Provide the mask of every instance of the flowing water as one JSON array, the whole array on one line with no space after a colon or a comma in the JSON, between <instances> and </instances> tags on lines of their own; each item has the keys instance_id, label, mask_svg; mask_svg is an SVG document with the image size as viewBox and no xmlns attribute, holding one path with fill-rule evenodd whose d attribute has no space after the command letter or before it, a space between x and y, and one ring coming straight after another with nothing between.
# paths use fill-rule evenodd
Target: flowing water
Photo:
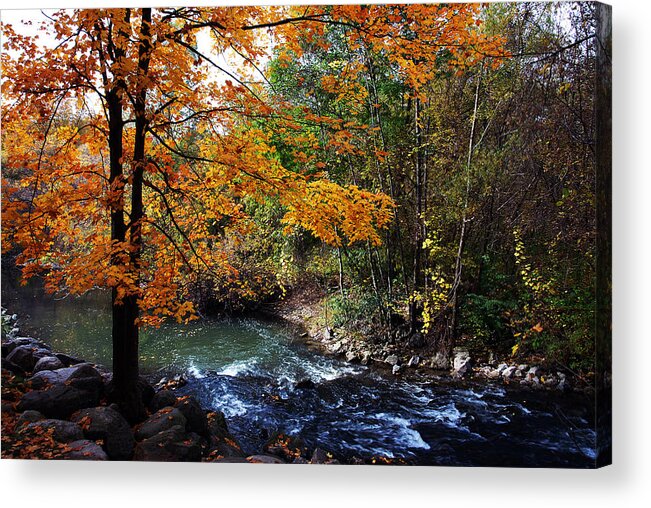
<instances>
[{"instance_id":1,"label":"flowing water","mask_svg":"<svg viewBox=\"0 0 651 508\"><path fill-rule=\"evenodd\" d=\"M179 392L196 396L203 406L224 411L231 430L247 452L258 452L267 435L274 431L300 435L310 448L319 446L344 459L381 457L399 459L411 464L486 466L592 467L595 456L595 439L588 402L579 398L547 393L528 393L508 390L496 385L438 385L429 381L411 382L380 374L366 367L350 364L313 352L298 341L281 325L254 319L230 321L205 320L187 325L169 325L142 333L140 350L142 371L154 381L170 373L183 373L189 381ZM3 306L21 315L21 330L49 342L53 348L111 367L110 317L107 298L102 293L90 298L59 300L3 287ZM311 379L316 387L304 389L296 388L296 382Z\"/></svg>"}]
</instances>

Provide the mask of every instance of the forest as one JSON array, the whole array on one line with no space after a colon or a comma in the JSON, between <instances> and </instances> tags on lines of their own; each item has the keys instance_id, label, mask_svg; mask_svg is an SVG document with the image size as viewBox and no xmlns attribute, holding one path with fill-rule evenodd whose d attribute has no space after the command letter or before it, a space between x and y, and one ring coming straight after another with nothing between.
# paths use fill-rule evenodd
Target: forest
<instances>
[{"instance_id":1,"label":"forest","mask_svg":"<svg viewBox=\"0 0 651 508\"><path fill-rule=\"evenodd\" d=\"M112 9L47 11L27 29L2 23L2 264L20 269L22 280L39 279L47 291L63 299L103 290L111 294L112 396L129 422L143 421L146 412L139 389L139 335L172 322L190 325L216 317L254 316L314 305L320 315L319 333L417 353L422 358L442 358L445 367L460 348L483 361L547 365L590 383L596 368L595 325L601 318L596 294L609 284L598 276L598 175L610 144L602 125L611 112L598 102L605 62L598 36L604 16L595 2L554 3L434 4Z\"/></svg>"}]
</instances>

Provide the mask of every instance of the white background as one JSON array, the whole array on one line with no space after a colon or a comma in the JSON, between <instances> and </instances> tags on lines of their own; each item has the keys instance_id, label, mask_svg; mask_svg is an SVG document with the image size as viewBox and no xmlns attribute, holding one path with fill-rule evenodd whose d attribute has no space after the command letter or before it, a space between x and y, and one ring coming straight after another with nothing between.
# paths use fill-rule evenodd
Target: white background
<instances>
[{"instance_id":1,"label":"white background","mask_svg":"<svg viewBox=\"0 0 651 508\"><path fill-rule=\"evenodd\" d=\"M612 0L614 19L614 165L613 169L614 263L614 465L598 471L480 468L321 466L270 466L260 465L100 463L72 462L0 461L0 499L4 506L80 506L103 507L196 505L243 506L416 506L488 507L492 506L583 507L634 507L651 506L650 402L651 398L651 310L649 306L651 246L649 240L651 191L649 153L651 133L649 126L651 1L639 0ZM71 0L3 2L2 8L109 6L109 0L80 2ZM143 6L140 2L119 0L110 6ZM194 4L177 0L157 3L171 5Z\"/></svg>"}]
</instances>

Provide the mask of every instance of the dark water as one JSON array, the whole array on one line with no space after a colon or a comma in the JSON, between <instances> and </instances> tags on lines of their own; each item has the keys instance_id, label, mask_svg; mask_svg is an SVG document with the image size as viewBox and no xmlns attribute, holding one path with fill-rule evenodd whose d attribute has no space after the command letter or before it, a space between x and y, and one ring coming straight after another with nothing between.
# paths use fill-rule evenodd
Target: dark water
<instances>
[{"instance_id":1,"label":"dark water","mask_svg":"<svg viewBox=\"0 0 651 508\"><path fill-rule=\"evenodd\" d=\"M141 362L143 371L156 381L163 373L182 372L190 382L179 391L195 395L204 406L221 410L226 414L231 429L248 452L258 451L264 440L262 429L300 435L309 447L320 446L345 459L378 457L397 458L413 464L485 466L592 467L595 455L595 434L591 427L588 401L546 393L521 393L490 385L450 386L405 381L380 375L365 367L352 365L314 353L294 339L290 333L278 325L252 319L233 321L204 321L183 326L169 325L142 333ZM110 318L107 298L101 294L81 300L66 299L58 301L4 286L2 305L21 315L21 331L46 340L56 349L111 366ZM316 385L316 389L295 389L295 383L310 378Z\"/></svg>"}]
</instances>

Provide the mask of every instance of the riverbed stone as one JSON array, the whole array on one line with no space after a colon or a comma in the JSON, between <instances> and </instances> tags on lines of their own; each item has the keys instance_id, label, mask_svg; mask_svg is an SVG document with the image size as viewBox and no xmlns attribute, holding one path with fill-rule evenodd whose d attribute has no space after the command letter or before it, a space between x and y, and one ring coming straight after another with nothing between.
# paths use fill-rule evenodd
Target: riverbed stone
<instances>
[{"instance_id":1,"label":"riverbed stone","mask_svg":"<svg viewBox=\"0 0 651 508\"><path fill-rule=\"evenodd\" d=\"M345 356L347 362L350 363L354 363L359 362L359 357L357 353L353 351L348 351Z\"/></svg>"},{"instance_id":2,"label":"riverbed stone","mask_svg":"<svg viewBox=\"0 0 651 508\"><path fill-rule=\"evenodd\" d=\"M180 410L172 407L167 407L158 411L144 422L138 427L135 434L136 440L141 440L149 438L161 432L176 426L186 427L187 420Z\"/></svg>"},{"instance_id":3,"label":"riverbed stone","mask_svg":"<svg viewBox=\"0 0 651 508\"><path fill-rule=\"evenodd\" d=\"M177 403L177 398L175 394L170 390L163 389L155 393L151 400L149 404L150 409L155 412L165 407L173 406Z\"/></svg>"},{"instance_id":4,"label":"riverbed stone","mask_svg":"<svg viewBox=\"0 0 651 508\"><path fill-rule=\"evenodd\" d=\"M399 365L393 365L392 369L392 373L393 375L397 375L401 373L402 367Z\"/></svg>"},{"instance_id":5,"label":"riverbed stone","mask_svg":"<svg viewBox=\"0 0 651 508\"><path fill-rule=\"evenodd\" d=\"M84 360L62 353L55 353L54 356L55 356L62 362L65 367L69 367L75 365L83 363L85 363Z\"/></svg>"},{"instance_id":6,"label":"riverbed stone","mask_svg":"<svg viewBox=\"0 0 651 508\"><path fill-rule=\"evenodd\" d=\"M62 443L66 443L83 439L83 432L78 424L68 421L56 419L44 419L36 421L23 426L20 431L21 434L32 435L43 435L47 433L51 433L53 439L58 442Z\"/></svg>"},{"instance_id":7,"label":"riverbed stone","mask_svg":"<svg viewBox=\"0 0 651 508\"><path fill-rule=\"evenodd\" d=\"M96 406L99 401L97 394L76 388L77 387L61 384L56 384L46 389L28 392L23 395L17 406L18 411L33 410L39 411L46 416L52 418L65 419L77 410Z\"/></svg>"},{"instance_id":8,"label":"riverbed stone","mask_svg":"<svg viewBox=\"0 0 651 508\"><path fill-rule=\"evenodd\" d=\"M201 460L202 454L201 439L196 433L186 433L183 427L179 425L159 433L138 443L134 451L133 460L140 461L173 462L197 462Z\"/></svg>"},{"instance_id":9,"label":"riverbed stone","mask_svg":"<svg viewBox=\"0 0 651 508\"><path fill-rule=\"evenodd\" d=\"M418 366L418 365L420 362L420 357L416 355L413 355L409 360L407 366L411 368Z\"/></svg>"},{"instance_id":10,"label":"riverbed stone","mask_svg":"<svg viewBox=\"0 0 651 508\"><path fill-rule=\"evenodd\" d=\"M538 378L542 374L542 370L540 367L536 366L532 366L527 372L527 373L526 377L531 380L533 380L533 378Z\"/></svg>"},{"instance_id":11,"label":"riverbed stone","mask_svg":"<svg viewBox=\"0 0 651 508\"><path fill-rule=\"evenodd\" d=\"M399 363L399 359L397 355L393 354L388 356L385 358L385 363L387 363L390 365L394 366L398 364Z\"/></svg>"},{"instance_id":12,"label":"riverbed stone","mask_svg":"<svg viewBox=\"0 0 651 508\"><path fill-rule=\"evenodd\" d=\"M503 370L501 374L504 379L511 379L514 375L517 369L515 366L510 366Z\"/></svg>"},{"instance_id":13,"label":"riverbed stone","mask_svg":"<svg viewBox=\"0 0 651 508\"><path fill-rule=\"evenodd\" d=\"M29 424L45 419L44 415L38 411L32 410L26 410L19 415L16 422L15 428L18 430L22 427Z\"/></svg>"},{"instance_id":14,"label":"riverbed stone","mask_svg":"<svg viewBox=\"0 0 651 508\"><path fill-rule=\"evenodd\" d=\"M128 423L120 413L112 407L101 406L85 409L73 414L72 421L79 423L84 432L84 436L91 440L96 440L100 439L104 442L103 447L109 457L114 460L126 460L131 457L135 443L134 437L131 429Z\"/></svg>"},{"instance_id":15,"label":"riverbed stone","mask_svg":"<svg viewBox=\"0 0 651 508\"><path fill-rule=\"evenodd\" d=\"M32 372L36 373L40 371L50 370L56 370L65 367L61 360L55 356L47 356L39 359L36 363Z\"/></svg>"},{"instance_id":16,"label":"riverbed stone","mask_svg":"<svg viewBox=\"0 0 651 508\"><path fill-rule=\"evenodd\" d=\"M81 460L104 461L108 460L108 457L105 451L94 441L83 439L75 441L68 444L68 450L63 454L62 458L66 460Z\"/></svg>"},{"instance_id":17,"label":"riverbed stone","mask_svg":"<svg viewBox=\"0 0 651 508\"><path fill-rule=\"evenodd\" d=\"M22 346L26 346L46 349L47 347L44 343L34 338L30 337L17 337L2 343L2 356L8 356L12 351L18 347Z\"/></svg>"},{"instance_id":18,"label":"riverbed stone","mask_svg":"<svg viewBox=\"0 0 651 508\"><path fill-rule=\"evenodd\" d=\"M178 399L175 407L180 411L187 420L186 426L187 432L193 432L201 436L208 437L208 423L206 413L195 398L192 396L185 396Z\"/></svg>"},{"instance_id":19,"label":"riverbed stone","mask_svg":"<svg viewBox=\"0 0 651 508\"><path fill-rule=\"evenodd\" d=\"M448 358L445 354L441 352L437 352L432 358L430 362L430 368L437 370L447 370L450 366L450 362Z\"/></svg>"},{"instance_id":20,"label":"riverbed stone","mask_svg":"<svg viewBox=\"0 0 651 508\"><path fill-rule=\"evenodd\" d=\"M40 350L32 345L20 345L12 350L6 357L8 362L11 362L19 367L26 372L32 372L38 360L45 355L37 356L36 352Z\"/></svg>"},{"instance_id":21,"label":"riverbed stone","mask_svg":"<svg viewBox=\"0 0 651 508\"><path fill-rule=\"evenodd\" d=\"M453 372L456 377L462 377L467 374L470 370L472 365L472 361L469 353L467 350L463 350L455 350L454 354L453 365Z\"/></svg>"}]
</instances>

